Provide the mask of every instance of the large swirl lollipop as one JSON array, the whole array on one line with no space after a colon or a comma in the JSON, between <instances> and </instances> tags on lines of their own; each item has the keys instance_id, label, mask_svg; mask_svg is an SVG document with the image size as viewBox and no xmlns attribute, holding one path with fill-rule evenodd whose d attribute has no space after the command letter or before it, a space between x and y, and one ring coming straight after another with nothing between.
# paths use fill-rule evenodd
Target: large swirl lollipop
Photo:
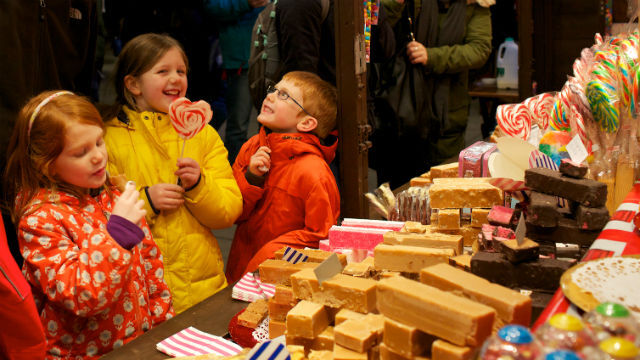
<instances>
[{"instance_id":1,"label":"large swirl lollipop","mask_svg":"<svg viewBox=\"0 0 640 360\"><path fill-rule=\"evenodd\" d=\"M554 101L554 95L551 93L543 93L527 99L523 102L528 108L533 118L539 127L542 131L546 130L549 125L552 110Z\"/></svg>"},{"instance_id":2,"label":"large swirl lollipop","mask_svg":"<svg viewBox=\"0 0 640 360\"><path fill-rule=\"evenodd\" d=\"M183 97L173 101L169 107L169 113L172 125L180 137L184 140L183 144L181 158L184 153L185 144L187 140L193 137L203 129L212 118L212 111L209 104L205 101L201 100L194 103Z\"/></svg>"},{"instance_id":3,"label":"large swirl lollipop","mask_svg":"<svg viewBox=\"0 0 640 360\"><path fill-rule=\"evenodd\" d=\"M498 106L496 116L499 127L506 135L516 138L527 140L529 137L531 130L532 116L528 108L525 104L506 104Z\"/></svg>"}]
</instances>

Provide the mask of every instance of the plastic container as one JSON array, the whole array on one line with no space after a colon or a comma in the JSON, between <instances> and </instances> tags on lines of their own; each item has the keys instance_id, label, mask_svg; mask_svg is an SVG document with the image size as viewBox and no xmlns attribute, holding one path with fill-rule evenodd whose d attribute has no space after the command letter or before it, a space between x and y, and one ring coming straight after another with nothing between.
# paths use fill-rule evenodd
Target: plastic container
<instances>
[{"instance_id":1,"label":"plastic container","mask_svg":"<svg viewBox=\"0 0 640 360\"><path fill-rule=\"evenodd\" d=\"M611 337L622 337L632 342L635 346L640 347L640 325L632 316L628 309L621 304L609 302L605 302L600 304L593 310L584 314L583 319L587 327L589 327L599 342Z\"/></svg>"},{"instance_id":2,"label":"plastic container","mask_svg":"<svg viewBox=\"0 0 640 360\"><path fill-rule=\"evenodd\" d=\"M510 36L499 46L497 54L496 61L497 75L496 73L497 88L504 89L518 89L518 71L519 67L518 62L518 46Z\"/></svg>"},{"instance_id":3,"label":"plastic container","mask_svg":"<svg viewBox=\"0 0 640 360\"><path fill-rule=\"evenodd\" d=\"M519 325L506 325L499 330L497 334L492 336L486 340L481 349L479 358L483 360L499 360L503 359L520 360L532 360L536 359L542 354L540 346L535 338L527 328Z\"/></svg>"},{"instance_id":4,"label":"plastic container","mask_svg":"<svg viewBox=\"0 0 640 360\"><path fill-rule=\"evenodd\" d=\"M597 342L590 330L584 324L581 319L575 316L564 313L560 313L551 317L548 322L539 327L535 333L546 352L547 351L559 350L564 349L579 352L585 347L591 347L596 346Z\"/></svg>"}]
</instances>

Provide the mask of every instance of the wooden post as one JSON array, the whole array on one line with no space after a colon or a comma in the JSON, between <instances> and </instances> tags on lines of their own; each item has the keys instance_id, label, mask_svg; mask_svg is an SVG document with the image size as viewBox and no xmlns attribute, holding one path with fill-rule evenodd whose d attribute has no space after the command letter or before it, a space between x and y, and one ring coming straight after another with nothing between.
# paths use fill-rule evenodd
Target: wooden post
<instances>
[{"instance_id":1,"label":"wooden post","mask_svg":"<svg viewBox=\"0 0 640 360\"><path fill-rule=\"evenodd\" d=\"M368 207L364 195L368 190L368 183L367 179L368 163L365 127L367 123L366 98L366 67L364 55L364 27L363 0L342 1L334 0L335 41L336 45L336 78L338 94L338 116L337 120L340 137L339 148L341 188L341 217L368 217Z\"/></svg>"}]
</instances>

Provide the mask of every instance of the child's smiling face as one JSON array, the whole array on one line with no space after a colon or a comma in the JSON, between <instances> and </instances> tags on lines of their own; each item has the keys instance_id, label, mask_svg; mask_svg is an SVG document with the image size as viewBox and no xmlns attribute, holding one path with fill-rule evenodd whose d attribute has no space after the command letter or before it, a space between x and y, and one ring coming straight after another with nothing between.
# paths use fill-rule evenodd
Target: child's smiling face
<instances>
[{"instance_id":1,"label":"child's smiling face","mask_svg":"<svg viewBox=\"0 0 640 360\"><path fill-rule=\"evenodd\" d=\"M181 52L178 48L174 47L167 51L163 57L149 70L136 78L131 78L132 81L127 84L127 88L134 96L136 104L141 111L151 111L167 113L171 102L178 98L185 96L187 89L187 68Z\"/></svg>"},{"instance_id":2,"label":"child's smiling face","mask_svg":"<svg viewBox=\"0 0 640 360\"><path fill-rule=\"evenodd\" d=\"M297 125L306 115L301 107L304 106L302 99L302 92L299 87L286 80L281 80L275 87L276 90L268 94L263 102L262 107L257 119L260 123L274 132L283 133L294 133L298 132Z\"/></svg>"}]
</instances>

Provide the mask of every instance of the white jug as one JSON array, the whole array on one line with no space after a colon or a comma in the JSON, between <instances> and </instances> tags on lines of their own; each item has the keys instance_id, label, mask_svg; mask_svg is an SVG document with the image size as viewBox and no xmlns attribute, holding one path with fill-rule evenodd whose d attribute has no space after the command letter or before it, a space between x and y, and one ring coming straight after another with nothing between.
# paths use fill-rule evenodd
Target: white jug
<instances>
[{"instance_id":1,"label":"white jug","mask_svg":"<svg viewBox=\"0 0 640 360\"><path fill-rule=\"evenodd\" d=\"M503 43L500 46L498 50L496 59L497 63L496 65L497 73L497 87L501 89L518 89L518 46L511 37L507 37Z\"/></svg>"}]
</instances>

